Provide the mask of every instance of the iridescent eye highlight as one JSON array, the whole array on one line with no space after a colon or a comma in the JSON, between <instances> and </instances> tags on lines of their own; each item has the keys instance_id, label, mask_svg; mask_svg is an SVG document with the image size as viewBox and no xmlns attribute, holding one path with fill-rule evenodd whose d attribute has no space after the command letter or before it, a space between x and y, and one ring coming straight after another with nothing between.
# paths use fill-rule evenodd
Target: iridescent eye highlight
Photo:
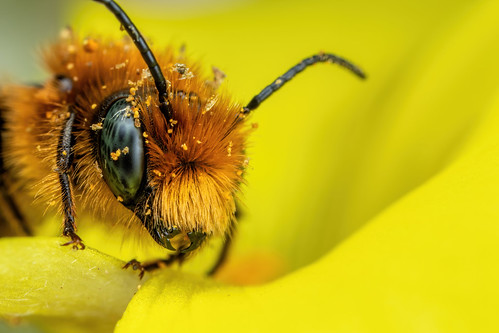
<instances>
[{"instance_id":1,"label":"iridescent eye highlight","mask_svg":"<svg viewBox=\"0 0 499 333\"><path fill-rule=\"evenodd\" d=\"M115 196L125 204L133 203L143 181L145 170L144 144L143 139L142 130L136 127L130 105L124 97L111 104L103 122L99 140L99 161L105 181Z\"/></svg>"}]
</instances>

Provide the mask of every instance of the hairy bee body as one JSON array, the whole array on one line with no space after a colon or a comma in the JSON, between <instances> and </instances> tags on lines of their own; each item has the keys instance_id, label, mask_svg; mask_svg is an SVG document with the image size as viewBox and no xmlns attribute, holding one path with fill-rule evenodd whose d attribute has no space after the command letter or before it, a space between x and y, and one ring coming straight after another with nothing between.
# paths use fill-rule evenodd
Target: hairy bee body
<instances>
[{"instance_id":1,"label":"hairy bee body","mask_svg":"<svg viewBox=\"0 0 499 333\"><path fill-rule=\"evenodd\" d=\"M41 86L5 86L0 91L0 128L2 132L0 147L0 219L9 222L17 220L25 233L29 233L26 216L34 211L21 209L33 197L39 198L39 202L58 208L63 218L63 234L71 240L65 244L84 249L83 242L76 232L76 212L87 211L99 215L106 221L123 220L125 224L142 226L157 243L174 253L167 259L144 266L134 260L126 264L141 269L141 276L146 270L176 261L181 262L211 236L230 236L235 223L236 201L248 160L245 154L246 141L251 128L247 123L248 116L264 101L306 68L317 63L334 63L365 79L364 71L345 59L333 54L321 52L304 59L289 69L252 98L245 106L232 102L230 96L217 89L224 74L214 68L212 79L206 78L201 67L185 58L182 51L176 54L171 48L154 53L126 13L114 0L93 0L106 6L116 17L131 39L119 41L79 40L68 28L61 36L61 40L45 51L44 59L52 77ZM216 271L226 256L229 242L226 242L219 258L209 275ZM22 189L31 194L12 195L17 189Z\"/></svg>"},{"instance_id":2,"label":"hairy bee body","mask_svg":"<svg viewBox=\"0 0 499 333\"><path fill-rule=\"evenodd\" d=\"M42 202L64 211L61 189L59 157L63 154L71 154L69 173L71 195L78 210L95 213L110 221L121 219L130 224L141 223L160 244L163 230L178 230L176 250L189 247L188 232L199 231L206 235L224 235L234 222L235 201L246 163L244 148L248 130L240 114L241 106L232 102L226 94L217 91L217 84L204 76L198 65L185 59L182 54L175 55L172 48L155 54L168 83L170 103L176 114L169 125L157 106L158 97L148 69L140 54L131 41L107 42L88 39L81 41L67 31L60 41L45 51L45 62L53 76L41 87L17 86L3 87L1 94L3 102L3 165L13 178L20 180L16 186L27 189ZM124 146L108 151L98 148L106 144L102 132L107 110L119 98L129 104L126 115L141 134L145 158L144 174L140 181L138 194L129 202L121 195L112 192L104 167L110 163L117 163L134 154L133 147ZM71 115L70 106L74 112L74 121L71 132L71 152L61 151L61 136ZM112 133L117 139L121 133Z\"/></svg>"}]
</instances>

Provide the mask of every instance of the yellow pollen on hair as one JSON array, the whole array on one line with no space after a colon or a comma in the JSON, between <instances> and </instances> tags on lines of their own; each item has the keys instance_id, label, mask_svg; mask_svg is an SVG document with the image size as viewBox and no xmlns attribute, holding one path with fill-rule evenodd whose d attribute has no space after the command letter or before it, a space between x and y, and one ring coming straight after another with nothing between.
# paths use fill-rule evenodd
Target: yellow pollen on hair
<instances>
[{"instance_id":1,"label":"yellow pollen on hair","mask_svg":"<svg viewBox=\"0 0 499 333\"><path fill-rule=\"evenodd\" d=\"M102 130L103 127L101 126L104 124L100 123L96 123L98 124L93 124L90 126L93 131Z\"/></svg>"},{"instance_id":2,"label":"yellow pollen on hair","mask_svg":"<svg viewBox=\"0 0 499 333\"><path fill-rule=\"evenodd\" d=\"M88 38L83 41L83 47L86 52L90 53L95 52L98 48L99 45L95 40Z\"/></svg>"},{"instance_id":3,"label":"yellow pollen on hair","mask_svg":"<svg viewBox=\"0 0 499 333\"><path fill-rule=\"evenodd\" d=\"M121 154L121 149L117 149L116 152L111 152L110 155L113 161L114 159L114 161L118 160L118 159Z\"/></svg>"},{"instance_id":4,"label":"yellow pollen on hair","mask_svg":"<svg viewBox=\"0 0 499 333\"><path fill-rule=\"evenodd\" d=\"M73 54L77 53L76 52L76 46L72 44L70 45L69 45L67 49L68 53Z\"/></svg>"}]
</instances>

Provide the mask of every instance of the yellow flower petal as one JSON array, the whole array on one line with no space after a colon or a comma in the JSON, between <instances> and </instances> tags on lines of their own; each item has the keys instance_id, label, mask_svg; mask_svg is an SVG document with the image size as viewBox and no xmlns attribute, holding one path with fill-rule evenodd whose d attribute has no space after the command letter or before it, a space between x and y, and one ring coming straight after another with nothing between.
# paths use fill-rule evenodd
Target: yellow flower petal
<instances>
[{"instance_id":1,"label":"yellow flower petal","mask_svg":"<svg viewBox=\"0 0 499 333\"><path fill-rule=\"evenodd\" d=\"M488 139L489 147L462 157L452 166L390 208L335 250L316 263L265 286L240 288L224 286L196 277L165 271L153 277L135 296L117 327L116 332L135 332L139 330L167 330L171 332L197 331L216 332L302 332L306 331L347 332L494 332L499 330L499 320L496 315L499 308L499 267L496 262L499 255L499 146L490 139L499 139L498 129ZM491 109L499 113L499 98ZM499 118L495 125L499 129Z\"/></svg>"},{"instance_id":2,"label":"yellow flower petal","mask_svg":"<svg viewBox=\"0 0 499 333\"><path fill-rule=\"evenodd\" d=\"M60 238L50 238L32 237L30 238L5 238L0 240L0 316L10 318L29 316L49 318L69 318L90 323L94 326L112 327L122 314L127 304L136 291L139 281L137 272L130 270L126 271L122 270L123 262L87 247L84 251L74 251L69 247L60 245L67 240Z\"/></svg>"},{"instance_id":3,"label":"yellow flower petal","mask_svg":"<svg viewBox=\"0 0 499 333\"><path fill-rule=\"evenodd\" d=\"M152 278L134 298L117 327L117 332L131 332L140 328L167 329L172 332L188 331L205 331L272 332L276 331L387 332L446 332L499 331L499 320L495 319L499 303L499 269L496 264L499 250L499 131L498 66L492 66L499 55L498 24L499 4L486 1L471 12L471 17L440 37L445 44L433 50L440 52L419 77L414 74L412 90L399 91L404 97L398 124L387 137L395 138L405 137L409 155L416 153L419 146L432 156L421 161L431 164L418 168L425 171L409 182L424 184L390 207L365 227L319 261L272 283L257 287L229 287L164 272ZM379 163L401 157L402 143L388 141L381 156L372 156ZM414 169L402 170L398 178L404 180ZM488 113L487 122L480 124L481 118ZM446 157L439 160L437 154L446 152ZM396 187L398 182L387 184Z\"/></svg>"},{"instance_id":4,"label":"yellow flower petal","mask_svg":"<svg viewBox=\"0 0 499 333\"><path fill-rule=\"evenodd\" d=\"M254 168L248 181L253 190L248 193L249 221L242 223L234 257L261 249L281 254L283 266L291 270L306 266L267 285L255 287L230 287L198 276L166 270L154 274L132 300L117 327L117 332L148 331L320 331L445 332L498 331L499 324L495 317L499 304L498 270L499 202L499 102L497 97L499 4L493 1L462 3L442 2L429 13L427 3L412 4L386 1L381 5L365 2L359 11L343 3L337 12L336 3L313 1L302 5L300 14L314 27L318 37L302 38L315 35L292 20L277 20L266 8L287 18L297 14L274 1L264 8L253 7L217 16L179 23L195 53L210 54L209 63L226 64L233 87L249 98L254 88L261 88L261 77L275 78L267 69L293 64L303 49L323 49L341 52L362 65L371 76L366 85L340 74L331 79L335 97L330 90L321 71L311 72L306 85L291 84L254 117L261 125L255 136ZM69 258L71 251L50 245L51 251L35 239L27 243L0 245L12 249L1 264L9 275L46 277L42 281L64 281L71 272L87 273L95 262L112 260L100 254L79 251ZM115 310L108 303L84 301L83 318L99 318L109 312L114 321L133 291L134 276L123 286L110 286L132 273L119 270L120 262L114 263L115 280L106 276L87 281L67 281L77 287L85 286L97 300L114 295L126 297ZM52 271L55 279L49 280L47 270L37 266L16 266L16 261L45 251L56 264ZM234 49L263 49L258 59L253 52L236 57L218 44L217 34L203 35L194 21L234 42ZM9 297L18 297L41 287L1 274ZM74 317L70 310L82 296L62 293L63 307L44 312L36 305L40 315ZM239 15L252 15L263 21L254 31L254 42L242 37ZM9 303L7 296L3 303L5 314L25 313L31 304ZM353 33L320 35L332 20L340 27L352 27ZM273 20L282 32L277 39L262 39ZM59 295L52 287L43 299L58 305ZM83 268L67 269L78 256L85 258ZM264 69L259 77L248 64L256 62L255 67ZM353 235L349 235L368 221L372 222ZM271 45L259 45L261 40L271 40ZM449 6L455 14L443 16ZM306 265L325 253L320 261ZM434 27L442 17L440 30ZM418 39L426 46L416 47ZM158 23L151 19L149 28ZM371 218L386 208L375 220ZM163 27L157 33L164 37ZM109 29L117 27L114 20Z\"/></svg>"}]
</instances>

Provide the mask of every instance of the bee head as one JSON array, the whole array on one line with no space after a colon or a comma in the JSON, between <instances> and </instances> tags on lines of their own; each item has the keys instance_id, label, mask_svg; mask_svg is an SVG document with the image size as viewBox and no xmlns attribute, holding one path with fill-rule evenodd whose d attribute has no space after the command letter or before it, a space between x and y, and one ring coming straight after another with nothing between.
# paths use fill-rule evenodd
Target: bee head
<instances>
[{"instance_id":1,"label":"bee head","mask_svg":"<svg viewBox=\"0 0 499 333\"><path fill-rule=\"evenodd\" d=\"M188 245L180 244L180 250L189 251L199 246L206 235L223 235L233 222L235 211L235 194L242 180L241 176L245 158L243 151L245 137L241 127L241 106L231 104L229 100L213 93L213 88L198 79L191 80L194 76L184 64L174 64L170 69L171 75L166 79L158 62L141 34L124 11L113 0L94 0L105 5L116 17L130 36L148 67L151 79L141 84L142 89L131 87L130 96L117 98L101 109L105 114L99 139L99 162L106 182L111 190L124 205L135 213L155 240L167 248L174 249L170 240L177 235L182 235ZM151 82L156 89L147 88Z\"/></svg>"},{"instance_id":2,"label":"bee head","mask_svg":"<svg viewBox=\"0 0 499 333\"><path fill-rule=\"evenodd\" d=\"M147 80L127 91L120 92L105 102L101 108L106 109L98 139L100 165L104 179L118 201L134 212L156 242L171 250L191 251L200 245L206 236L225 234L231 227L234 221L236 195L242 182L242 175L248 160L244 153L245 139L249 133L239 117L241 106L233 103L222 94L213 94L213 89L202 80L191 79L187 81L181 78L186 75L185 71L177 71L178 64L172 66L168 79L173 83L170 95L174 118L169 120L165 118L159 106L154 102L156 93Z\"/></svg>"}]
</instances>

